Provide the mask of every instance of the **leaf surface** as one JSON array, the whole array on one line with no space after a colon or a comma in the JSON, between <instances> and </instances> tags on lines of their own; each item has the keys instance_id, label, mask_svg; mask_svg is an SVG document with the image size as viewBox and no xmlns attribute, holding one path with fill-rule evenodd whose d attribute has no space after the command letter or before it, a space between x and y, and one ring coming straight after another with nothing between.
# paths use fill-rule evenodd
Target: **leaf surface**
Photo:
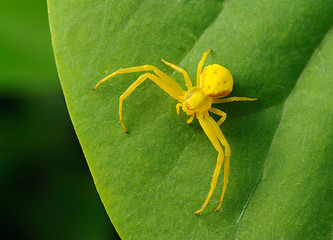
<instances>
[{"instance_id":1,"label":"leaf surface","mask_svg":"<svg viewBox=\"0 0 333 240\"><path fill-rule=\"evenodd\" d=\"M123 239L239 239L281 239L329 239L331 235L332 213L332 178L329 173L332 169L332 99L331 95L333 70L332 59L332 41L333 2L328 0L296 1L267 1L245 0L221 2L205 1L79 1L49 0L50 25L57 65L69 112L99 193L112 222ZM235 83L232 96L258 97L260 101L221 104L217 106L228 114L227 120L221 127L231 147L232 153L228 187L221 212L215 213L222 187L222 177L208 206L202 214L194 216L194 211L200 208L208 192L217 154L196 120L187 126L185 113L178 117L175 110L176 101L148 80L124 101L124 120L130 134L125 134L119 122L118 109L118 98L140 74L136 73L120 75L103 84L95 92L91 89L101 79L119 68L150 64L155 65L175 79L185 88L183 76L159 62L161 58L183 67L195 83L196 68L203 52L210 48L213 52L207 57L206 64L218 63L229 69L233 75Z\"/></svg>"}]
</instances>

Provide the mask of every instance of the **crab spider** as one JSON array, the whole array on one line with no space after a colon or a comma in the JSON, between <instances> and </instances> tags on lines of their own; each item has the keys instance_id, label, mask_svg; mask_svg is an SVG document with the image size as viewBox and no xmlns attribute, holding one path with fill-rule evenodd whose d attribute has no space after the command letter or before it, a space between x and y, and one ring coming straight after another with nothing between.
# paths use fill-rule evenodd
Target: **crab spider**
<instances>
[{"instance_id":1,"label":"crab spider","mask_svg":"<svg viewBox=\"0 0 333 240\"><path fill-rule=\"evenodd\" d=\"M231 73L225 68L218 64L208 65L202 70L204 62L210 50L204 53L197 67L196 84L194 88L188 74L185 70L171 63L161 59L166 65L183 74L187 87L187 91L184 91L176 81L153 65L146 65L120 69L111 74L103 79L95 85L94 90L101 84L111 78L119 74L146 71L153 71L154 74L150 73L144 73L120 96L119 103L119 113L121 125L126 132L128 132L123 122L122 107L123 101L142 83L147 79L151 79L155 83L173 98L180 102L176 104L177 115L180 115L180 107L190 118L186 121L189 125L193 120L196 117L205 133L218 153L217 161L212 180L210 190L203 205L199 210L195 212L197 214L203 211L207 205L212 195L217 183L218 177L220 173L223 161L224 161L224 167L223 188L218 207L217 206L216 211L221 207L225 193L228 181L229 166L231 151L230 147L226 139L219 126L226 120L226 113L216 108L212 107L212 104L223 103L235 101L254 101L258 98L236 97L223 98L231 93L233 86L233 79ZM221 117L217 122L209 115L209 111Z\"/></svg>"}]
</instances>

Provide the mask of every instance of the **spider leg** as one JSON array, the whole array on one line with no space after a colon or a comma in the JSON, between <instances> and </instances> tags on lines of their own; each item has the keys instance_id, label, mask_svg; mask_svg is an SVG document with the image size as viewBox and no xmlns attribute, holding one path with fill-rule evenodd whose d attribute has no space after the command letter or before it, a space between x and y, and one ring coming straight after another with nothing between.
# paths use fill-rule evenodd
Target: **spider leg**
<instances>
[{"instance_id":1,"label":"spider leg","mask_svg":"<svg viewBox=\"0 0 333 240\"><path fill-rule=\"evenodd\" d=\"M200 82L200 77L202 70L203 65L206 58L208 54L211 50L210 48L208 51L204 53L198 65L197 70L196 86L199 86Z\"/></svg>"},{"instance_id":2,"label":"spider leg","mask_svg":"<svg viewBox=\"0 0 333 240\"><path fill-rule=\"evenodd\" d=\"M177 96L177 92L171 87L170 86L167 82L155 75L150 73L145 73L138 77L138 78L135 82L131 84L125 92L120 96L119 103L119 111L120 121L123 128L127 133L128 131L124 125L123 121L122 108L123 102L134 90L148 78L154 82L161 88L170 95L173 96Z\"/></svg>"},{"instance_id":3,"label":"spider leg","mask_svg":"<svg viewBox=\"0 0 333 240\"><path fill-rule=\"evenodd\" d=\"M220 120L217 122L218 126L220 126L225 120L227 116L228 115L224 112L216 108L210 108L209 111L217 115L221 116Z\"/></svg>"},{"instance_id":4,"label":"spider leg","mask_svg":"<svg viewBox=\"0 0 333 240\"><path fill-rule=\"evenodd\" d=\"M169 76L160 70L156 67L152 65L146 65L142 66L139 66L127 68L119 69L103 79L95 85L94 90L96 90L99 85L111 78L119 74L130 73L134 72L147 71L154 71L154 73L161 79L160 83L161 81L165 87L167 84L169 89L173 89L171 95L168 91L169 96L170 95L177 100L179 100L183 95L183 90L179 84Z\"/></svg>"},{"instance_id":5,"label":"spider leg","mask_svg":"<svg viewBox=\"0 0 333 240\"><path fill-rule=\"evenodd\" d=\"M166 61L163 59L161 59L161 61L175 70L183 74L187 87L187 89L193 88L192 87L192 83L187 72L183 69L174 64L171 63Z\"/></svg>"},{"instance_id":6,"label":"spider leg","mask_svg":"<svg viewBox=\"0 0 333 240\"><path fill-rule=\"evenodd\" d=\"M216 211L218 211L222 204L224 197L228 181L229 170L230 162L230 154L227 158L227 155L225 158L224 169L223 186L222 192L219 203L218 208L217 206Z\"/></svg>"},{"instance_id":7,"label":"spider leg","mask_svg":"<svg viewBox=\"0 0 333 240\"><path fill-rule=\"evenodd\" d=\"M230 160L231 150L229 145L219 126L217 124L212 117L209 116L207 117L210 121L210 123L213 130L216 134L217 137L221 143L225 148L225 157L224 170L223 187L221 196L219 204L217 208L216 207L216 211L221 207L225 193L228 181L228 179Z\"/></svg>"},{"instance_id":8,"label":"spider leg","mask_svg":"<svg viewBox=\"0 0 333 240\"><path fill-rule=\"evenodd\" d=\"M213 125L214 124L218 127L215 121L207 114L209 116L205 116L201 118L199 118L199 122L207 136L218 152L218 154L216 166L214 172L210 190L206 199L202 207L202 208L195 212L197 214L204 210L208 203L213 193L217 183L218 177L220 173L222 165L224 158L224 153L222 148L220 144L214 128Z\"/></svg>"},{"instance_id":9,"label":"spider leg","mask_svg":"<svg viewBox=\"0 0 333 240\"><path fill-rule=\"evenodd\" d=\"M213 98L212 101L213 99L213 103L223 103L237 101L254 101L258 100L258 98L254 98L242 97L228 97L230 98L225 98L219 99Z\"/></svg>"}]
</instances>

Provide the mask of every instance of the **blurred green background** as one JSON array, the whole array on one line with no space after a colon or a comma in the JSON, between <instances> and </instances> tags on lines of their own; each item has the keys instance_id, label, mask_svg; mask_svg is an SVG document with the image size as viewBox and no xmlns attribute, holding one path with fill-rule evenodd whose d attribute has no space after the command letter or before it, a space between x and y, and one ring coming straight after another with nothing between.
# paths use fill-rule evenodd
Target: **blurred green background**
<instances>
[{"instance_id":1,"label":"blurred green background","mask_svg":"<svg viewBox=\"0 0 333 240\"><path fill-rule=\"evenodd\" d=\"M57 73L53 55L48 21L46 0L0 0L0 103L1 107L0 130L0 164L0 197L1 217L0 221L1 239L119 239L106 213L98 195L68 114Z\"/></svg>"}]
</instances>

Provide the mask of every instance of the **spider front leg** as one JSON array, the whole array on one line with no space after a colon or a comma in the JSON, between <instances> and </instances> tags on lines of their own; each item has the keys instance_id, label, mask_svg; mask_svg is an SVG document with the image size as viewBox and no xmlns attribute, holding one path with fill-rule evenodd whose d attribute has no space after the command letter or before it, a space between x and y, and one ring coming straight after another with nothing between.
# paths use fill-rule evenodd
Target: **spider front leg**
<instances>
[{"instance_id":1,"label":"spider front leg","mask_svg":"<svg viewBox=\"0 0 333 240\"><path fill-rule=\"evenodd\" d=\"M224 196L226 188L228 181L229 166L230 156L231 150L230 152L230 147L223 135L221 130L213 118L210 117L207 112L207 115L201 118L199 118L199 122L207 136L212 143L215 148L218 152L218 156L216 166L214 172L210 190L206 199L201 209L195 212L197 214L204 210L208 203L215 189L222 165L224 158L225 160L224 169L223 188L222 193L218 207L217 206L216 211L219 209L223 201ZM223 151L221 144L225 147L225 154Z\"/></svg>"},{"instance_id":2,"label":"spider front leg","mask_svg":"<svg viewBox=\"0 0 333 240\"><path fill-rule=\"evenodd\" d=\"M120 121L123 128L127 133L128 131L124 125L123 121L122 108L123 102L134 90L148 78L154 82L161 88L170 95L173 96L177 96L178 94L177 90L173 88L169 87L171 86L165 83L167 82L153 74L149 73L145 73L140 76L139 77L120 97L119 102L119 111Z\"/></svg>"}]
</instances>

